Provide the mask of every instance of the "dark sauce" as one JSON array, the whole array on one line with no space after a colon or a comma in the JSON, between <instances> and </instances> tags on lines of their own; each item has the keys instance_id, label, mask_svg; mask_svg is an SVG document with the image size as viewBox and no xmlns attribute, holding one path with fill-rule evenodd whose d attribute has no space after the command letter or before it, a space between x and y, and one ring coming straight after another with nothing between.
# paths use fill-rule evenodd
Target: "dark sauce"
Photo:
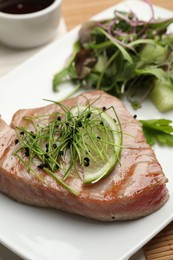
<instances>
[{"instance_id":1,"label":"dark sauce","mask_svg":"<svg viewBox=\"0 0 173 260\"><path fill-rule=\"evenodd\" d=\"M0 0L0 12L2 12L10 14L25 14L32 13L43 10L44 9L51 5L55 0Z\"/></svg>"}]
</instances>

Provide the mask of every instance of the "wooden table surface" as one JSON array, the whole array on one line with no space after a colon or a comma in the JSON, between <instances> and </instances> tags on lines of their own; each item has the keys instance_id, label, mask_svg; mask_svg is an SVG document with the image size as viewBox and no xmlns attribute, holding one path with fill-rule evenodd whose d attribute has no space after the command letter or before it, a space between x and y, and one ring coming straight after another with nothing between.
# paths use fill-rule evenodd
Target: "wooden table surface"
<instances>
[{"instance_id":1,"label":"wooden table surface","mask_svg":"<svg viewBox=\"0 0 173 260\"><path fill-rule=\"evenodd\" d=\"M62 0L62 10L68 30L72 29L73 28L77 25L82 23L87 20L87 19L104 10L120 2L120 0ZM173 0L150 0L151 3L165 8L173 10Z\"/></svg>"},{"instance_id":2,"label":"wooden table surface","mask_svg":"<svg viewBox=\"0 0 173 260\"><path fill-rule=\"evenodd\" d=\"M119 3L119 0L62 0L62 11L68 30L70 30L75 27L75 26L84 22L91 17L100 12L110 7ZM144 250L147 260L173 260L173 222L169 225L161 232L147 244L144 248ZM173 10L173 0L150 0L150 3L168 9Z\"/></svg>"}]
</instances>

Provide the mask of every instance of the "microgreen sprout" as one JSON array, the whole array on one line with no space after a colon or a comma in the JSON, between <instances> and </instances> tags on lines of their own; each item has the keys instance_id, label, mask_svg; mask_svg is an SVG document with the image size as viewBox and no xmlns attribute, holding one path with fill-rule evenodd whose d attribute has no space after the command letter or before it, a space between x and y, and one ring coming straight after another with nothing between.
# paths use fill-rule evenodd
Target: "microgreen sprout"
<instances>
[{"instance_id":1,"label":"microgreen sprout","mask_svg":"<svg viewBox=\"0 0 173 260\"><path fill-rule=\"evenodd\" d=\"M43 171L56 180L61 185L73 194L78 195L78 191L74 190L66 183L66 179L71 178L79 178L82 180L86 180L85 169L90 172L96 163L98 169L93 170L98 172L98 170L110 160L110 154L114 156L113 165L118 161L120 161L120 157L122 145L122 132L121 125L116 112L113 107L110 107L102 109L97 108L90 104L87 106L82 107L80 106L69 108L60 103L57 103L57 111L52 114L43 116L28 116L23 119L24 125L19 126L16 128L17 138L15 154L26 167L28 172L32 173L41 180L43 179L42 175ZM114 115L115 121L106 114L111 110ZM102 173L103 176L98 178L100 180L105 175ZM107 174L106 169L104 174ZM100 165L97 165L98 161Z\"/></svg>"}]
</instances>

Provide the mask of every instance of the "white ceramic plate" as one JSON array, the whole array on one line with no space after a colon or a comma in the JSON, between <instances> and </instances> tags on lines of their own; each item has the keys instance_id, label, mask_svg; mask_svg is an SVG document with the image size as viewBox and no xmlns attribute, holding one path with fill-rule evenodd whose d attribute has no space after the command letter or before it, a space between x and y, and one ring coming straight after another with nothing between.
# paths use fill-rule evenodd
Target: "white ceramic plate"
<instances>
[{"instance_id":1,"label":"white ceramic plate","mask_svg":"<svg viewBox=\"0 0 173 260\"><path fill-rule=\"evenodd\" d=\"M0 242L5 245L25 259L40 260L53 260L57 259L66 260L91 260L100 259L98 260L112 259L121 260L129 257L155 235L173 219L173 158L173 149L160 147L155 146L155 149L159 160L169 180L168 186L170 193L170 198L166 205L152 215L134 221L130 221L109 223L101 223L53 210L37 208L20 204L0 194ZM70 91L71 87L70 85L65 86L58 95L52 92L51 83L53 74L63 66L66 59L71 52L72 48L72 44L77 37L77 32L79 28L76 29L67 34L64 38L52 44L48 47L6 76L0 82L0 113L5 120L9 123L13 113L20 108L35 107L48 104L42 99L45 98L55 100L61 98ZM112 16L113 12L115 8L129 10L129 8L136 12L144 19L150 16L150 12L147 6L143 3L139 1L126 1L116 6L109 9L97 16L98 19ZM138 111L138 118L145 118L162 117L150 103L146 102L141 110ZM168 17L173 15L170 11L164 10L156 7L155 12L156 16ZM173 112L163 115L169 118L173 119Z\"/></svg>"}]
</instances>

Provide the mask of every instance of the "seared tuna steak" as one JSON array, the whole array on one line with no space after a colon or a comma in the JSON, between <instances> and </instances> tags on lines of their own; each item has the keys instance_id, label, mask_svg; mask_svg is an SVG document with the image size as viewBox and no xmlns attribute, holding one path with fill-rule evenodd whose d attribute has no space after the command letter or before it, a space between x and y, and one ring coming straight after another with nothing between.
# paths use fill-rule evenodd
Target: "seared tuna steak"
<instances>
[{"instance_id":1,"label":"seared tuna steak","mask_svg":"<svg viewBox=\"0 0 173 260\"><path fill-rule=\"evenodd\" d=\"M161 208L168 199L169 195L166 186L167 179L164 174L152 148L146 142L140 124L127 110L120 100L105 93L100 91L95 91L84 93L76 97L67 100L62 103L67 107L71 107L93 103L95 107L103 108L113 106L118 116L121 123L123 135L123 141L120 162L116 164L114 168L110 174L95 184L85 185L81 179L77 177L67 178L65 183L78 192L78 196L72 193L60 184L40 167L34 170L42 177L42 181L25 166L14 154L18 145L18 139L15 128L24 125L24 118L31 116L38 116L54 114L59 108L55 103L41 108L19 110L14 115L10 126L7 126L3 120L0 121L0 191L12 198L20 202L41 207L49 207L84 216L90 218L103 221L122 220L135 219L149 214ZM113 116L113 111L107 110L108 115ZM31 126L28 124L28 130L32 131Z\"/></svg>"}]
</instances>

